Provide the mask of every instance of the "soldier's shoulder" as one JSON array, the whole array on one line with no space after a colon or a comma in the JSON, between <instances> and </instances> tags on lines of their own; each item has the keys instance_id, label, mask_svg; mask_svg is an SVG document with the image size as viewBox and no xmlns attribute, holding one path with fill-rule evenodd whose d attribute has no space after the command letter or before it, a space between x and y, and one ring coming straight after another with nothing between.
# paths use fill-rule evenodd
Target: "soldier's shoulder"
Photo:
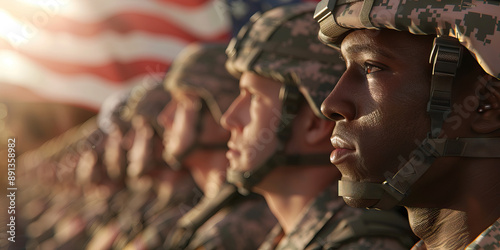
<instances>
[{"instance_id":1,"label":"soldier's shoulder","mask_svg":"<svg viewBox=\"0 0 500 250\"><path fill-rule=\"evenodd\" d=\"M353 247L357 249L409 249L414 245L416 238L412 232L407 219L402 214L395 210L385 211L357 209L346 207L342 217L335 216L326 224L318 234L315 244L323 246L322 249L352 249Z\"/></svg>"},{"instance_id":2,"label":"soldier's shoulder","mask_svg":"<svg viewBox=\"0 0 500 250\"><path fill-rule=\"evenodd\" d=\"M496 221L471 243L466 249L496 249L500 247L500 218Z\"/></svg>"}]
</instances>

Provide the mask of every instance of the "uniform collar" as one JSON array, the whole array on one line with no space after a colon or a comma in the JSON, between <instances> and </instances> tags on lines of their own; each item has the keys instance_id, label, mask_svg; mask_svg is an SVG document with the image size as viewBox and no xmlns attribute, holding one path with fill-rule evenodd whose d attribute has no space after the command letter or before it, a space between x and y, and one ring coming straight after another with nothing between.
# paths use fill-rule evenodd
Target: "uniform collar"
<instances>
[{"instance_id":1,"label":"uniform collar","mask_svg":"<svg viewBox=\"0 0 500 250\"><path fill-rule=\"evenodd\" d=\"M301 218L292 231L288 235L284 235L278 245L275 249L305 249L330 219L345 205L344 201L337 196L337 184L330 186L321 193L311 202L306 206L301 215ZM260 249L260 250L269 249L274 249L273 246L278 238L283 234L283 230L278 223L268 236L267 239Z\"/></svg>"}]
</instances>

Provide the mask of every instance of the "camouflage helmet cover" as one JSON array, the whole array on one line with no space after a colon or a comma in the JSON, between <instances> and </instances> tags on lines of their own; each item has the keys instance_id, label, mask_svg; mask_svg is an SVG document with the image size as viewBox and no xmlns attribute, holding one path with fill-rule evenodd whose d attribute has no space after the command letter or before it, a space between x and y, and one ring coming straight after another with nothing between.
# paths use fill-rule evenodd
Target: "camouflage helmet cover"
<instances>
[{"instance_id":1,"label":"camouflage helmet cover","mask_svg":"<svg viewBox=\"0 0 500 250\"><path fill-rule=\"evenodd\" d=\"M255 14L247 25L242 28L236 38L232 40L227 50L228 58L226 66L234 76L239 77L245 71L252 71L262 76L271 78L283 83L287 79L291 79L298 87L317 116L324 118L320 111L321 104L333 88L345 69L345 64L340 58L338 52L323 45L317 38L319 28L312 16L316 5L310 2L281 6L270 10L262 14Z\"/></svg>"},{"instance_id":2,"label":"camouflage helmet cover","mask_svg":"<svg viewBox=\"0 0 500 250\"><path fill-rule=\"evenodd\" d=\"M474 55L484 71L500 80L500 1L496 0L364 0L356 0L350 1L344 0L332 1L324 0L317 5L315 17L321 25L320 40L329 45L338 48L343 38L350 29L384 29L403 30L419 35L443 35L455 38Z\"/></svg>"},{"instance_id":3,"label":"camouflage helmet cover","mask_svg":"<svg viewBox=\"0 0 500 250\"><path fill-rule=\"evenodd\" d=\"M162 84L156 83L152 85L141 84L136 86L132 89L126 105L122 110L121 115L122 119L126 121L131 121L134 115L140 115L144 116L147 120L151 122L153 126L160 127L157 123L157 118L163 109L171 99L170 93L165 90Z\"/></svg>"},{"instance_id":4,"label":"camouflage helmet cover","mask_svg":"<svg viewBox=\"0 0 500 250\"><path fill-rule=\"evenodd\" d=\"M239 93L239 89L238 80L228 73L225 67L227 57L224 52L227 44L217 43L194 43L187 46L178 56L174 61L166 76L164 83L164 87L169 91L180 89L195 92L204 100L215 120L219 122L222 115L227 109Z\"/></svg>"}]
</instances>

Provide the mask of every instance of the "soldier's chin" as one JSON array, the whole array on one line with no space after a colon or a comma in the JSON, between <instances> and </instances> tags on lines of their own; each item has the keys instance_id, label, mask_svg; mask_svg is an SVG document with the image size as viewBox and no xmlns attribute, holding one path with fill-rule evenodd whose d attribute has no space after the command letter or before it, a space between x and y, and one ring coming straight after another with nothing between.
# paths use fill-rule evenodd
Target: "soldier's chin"
<instances>
[{"instance_id":1,"label":"soldier's chin","mask_svg":"<svg viewBox=\"0 0 500 250\"><path fill-rule=\"evenodd\" d=\"M372 207L380 201L377 199L361 199L357 198L347 197L344 196L343 198L347 205L358 208L370 208Z\"/></svg>"}]
</instances>

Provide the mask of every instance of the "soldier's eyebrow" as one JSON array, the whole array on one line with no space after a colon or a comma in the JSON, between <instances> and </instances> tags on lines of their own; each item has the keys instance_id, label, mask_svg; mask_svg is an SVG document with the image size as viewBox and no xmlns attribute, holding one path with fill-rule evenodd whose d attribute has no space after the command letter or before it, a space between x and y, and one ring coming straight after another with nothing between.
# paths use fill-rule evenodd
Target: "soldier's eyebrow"
<instances>
[{"instance_id":1,"label":"soldier's eyebrow","mask_svg":"<svg viewBox=\"0 0 500 250\"><path fill-rule=\"evenodd\" d=\"M387 51L379 48L378 46L374 46L369 44L355 44L349 46L344 50L342 50L342 55L340 56L344 57L344 53L346 55L372 54L370 55L380 55L389 59L394 58L394 56Z\"/></svg>"}]
</instances>

